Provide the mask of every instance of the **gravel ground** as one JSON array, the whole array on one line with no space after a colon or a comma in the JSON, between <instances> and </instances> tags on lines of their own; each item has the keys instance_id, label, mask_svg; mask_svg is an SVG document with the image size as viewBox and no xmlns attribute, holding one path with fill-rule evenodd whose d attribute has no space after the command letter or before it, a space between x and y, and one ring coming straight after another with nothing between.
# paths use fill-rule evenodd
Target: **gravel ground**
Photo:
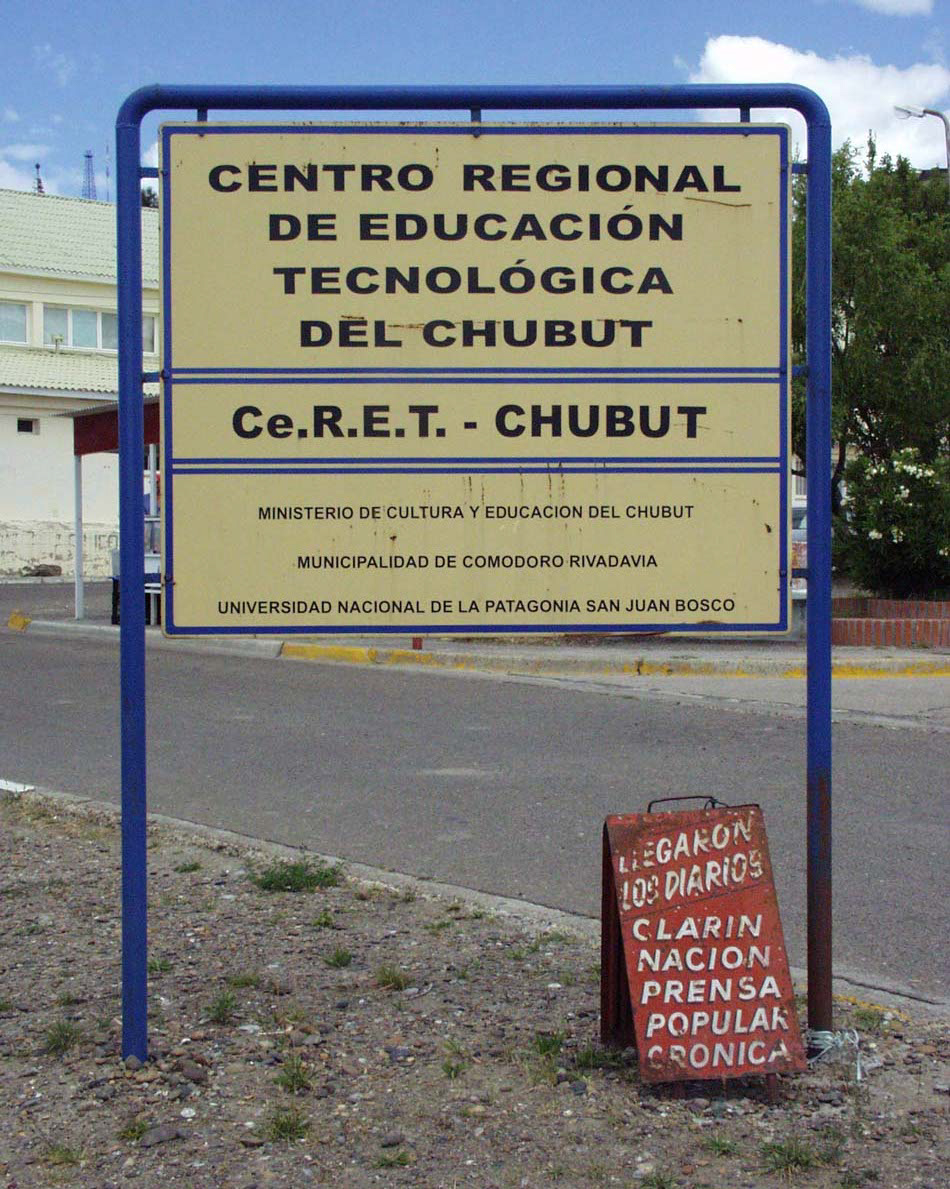
<instances>
[{"instance_id":1,"label":"gravel ground","mask_svg":"<svg viewBox=\"0 0 950 1189\"><path fill-rule=\"evenodd\" d=\"M948 1039L945 1024L839 1000L837 1027L858 1028L869 1068L857 1083L852 1050L781 1083L779 1103L770 1106L759 1082L690 1083L683 1094L640 1084L633 1055L599 1049L599 953L592 941L426 894L425 886L394 888L351 881L307 892L263 891L249 878L286 871L273 856L162 826L150 827L150 1058L143 1067L119 1061L119 853L115 817L100 807L70 806L31 792L0 797L0 1185L5 1189L57 1186L221 1187L310 1186L688 1186L827 1186L943 1187L950 1162L947 1146Z\"/></svg>"}]
</instances>

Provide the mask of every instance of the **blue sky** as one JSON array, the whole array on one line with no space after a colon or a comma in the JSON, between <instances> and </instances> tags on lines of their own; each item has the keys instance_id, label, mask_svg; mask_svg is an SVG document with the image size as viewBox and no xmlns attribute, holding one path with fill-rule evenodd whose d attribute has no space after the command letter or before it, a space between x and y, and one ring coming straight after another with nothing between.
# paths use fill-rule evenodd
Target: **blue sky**
<instances>
[{"instance_id":1,"label":"blue sky","mask_svg":"<svg viewBox=\"0 0 950 1189\"><path fill-rule=\"evenodd\" d=\"M114 180L107 178L117 108L130 92L149 83L369 85L392 84L675 84L689 82L794 82L813 87L830 107L836 145L847 137L862 145L873 128L882 152L902 153L920 168L945 164L944 129L938 118L899 120L892 105L902 103L948 111L950 74L946 62L949 0L721 0L650 0L308 0L173 0L157 5L67 0L3 0L0 43L0 186L30 189L38 161L49 193L80 194L85 150L93 150L98 197L114 196ZM144 149L152 154L158 118L144 127Z\"/></svg>"}]
</instances>

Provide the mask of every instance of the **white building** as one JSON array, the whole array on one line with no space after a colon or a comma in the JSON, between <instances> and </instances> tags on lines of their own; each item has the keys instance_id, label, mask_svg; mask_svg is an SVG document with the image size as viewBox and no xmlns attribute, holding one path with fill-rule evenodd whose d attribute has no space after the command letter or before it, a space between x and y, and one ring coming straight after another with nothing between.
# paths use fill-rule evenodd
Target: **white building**
<instances>
[{"instance_id":1,"label":"white building","mask_svg":"<svg viewBox=\"0 0 950 1189\"><path fill-rule=\"evenodd\" d=\"M113 204L0 189L0 579L58 565L65 576L73 574L75 490L72 420L67 413L117 402L116 210ZM115 454L96 454L84 459L82 473L84 570L87 577L110 574L110 556L118 541L118 462ZM146 370L158 370L158 211L143 207L143 336Z\"/></svg>"}]
</instances>

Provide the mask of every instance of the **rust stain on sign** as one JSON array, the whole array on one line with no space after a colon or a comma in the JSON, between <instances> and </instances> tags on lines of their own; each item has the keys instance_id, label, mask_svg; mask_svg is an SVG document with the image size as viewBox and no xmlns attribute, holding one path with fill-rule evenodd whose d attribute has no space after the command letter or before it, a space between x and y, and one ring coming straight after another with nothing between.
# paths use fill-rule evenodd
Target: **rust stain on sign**
<instances>
[{"instance_id":1,"label":"rust stain on sign","mask_svg":"<svg viewBox=\"0 0 950 1189\"><path fill-rule=\"evenodd\" d=\"M756 805L684 812L611 816L605 823L604 890L603 1037L606 1042L626 1043L635 1038L642 1076L647 1082L730 1077L804 1070L805 1062L761 811Z\"/></svg>"}]
</instances>

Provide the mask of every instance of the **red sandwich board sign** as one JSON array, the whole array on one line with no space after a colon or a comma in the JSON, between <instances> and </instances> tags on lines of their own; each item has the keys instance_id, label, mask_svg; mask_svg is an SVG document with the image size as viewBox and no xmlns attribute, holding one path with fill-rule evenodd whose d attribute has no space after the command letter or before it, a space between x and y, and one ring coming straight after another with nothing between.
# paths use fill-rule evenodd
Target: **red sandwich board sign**
<instances>
[{"instance_id":1,"label":"red sandwich board sign","mask_svg":"<svg viewBox=\"0 0 950 1189\"><path fill-rule=\"evenodd\" d=\"M636 1044L643 1080L653 1082L763 1075L805 1070L805 1062L761 810L757 805L739 807L611 816L605 822L602 958L602 1038L605 1044Z\"/></svg>"}]
</instances>

